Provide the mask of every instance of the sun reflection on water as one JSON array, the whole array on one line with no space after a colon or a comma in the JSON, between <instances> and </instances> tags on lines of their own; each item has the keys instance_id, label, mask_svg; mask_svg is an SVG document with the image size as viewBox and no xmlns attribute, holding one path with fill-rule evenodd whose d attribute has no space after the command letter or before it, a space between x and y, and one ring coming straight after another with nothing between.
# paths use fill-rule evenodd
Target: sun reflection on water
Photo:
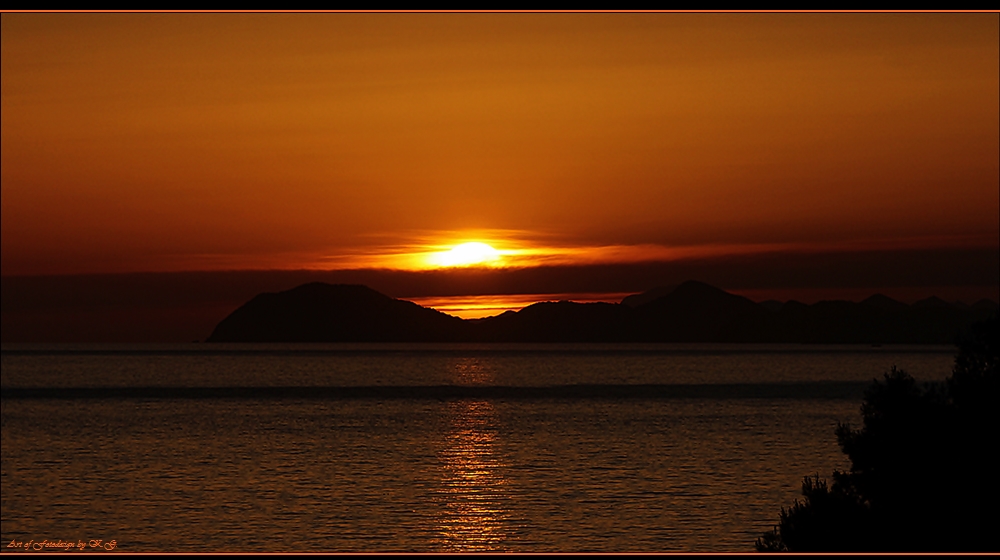
<instances>
[{"instance_id":1,"label":"sun reflection on water","mask_svg":"<svg viewBox=\"0 0 1000 560\"><path fill-rule=\"evenodd\" d=\"M495 371L488 361L477 358L461 358L454 363L453 370L453 382L458 385L477 385L490 384L494 381L495 375Z\"/></svg>"},{"instance_id":2,"label":"sun reflection on water","mask_svg":"<svg viewBox=\"0 0 1000 560\"><path fill-rule=\"evenodd\" d=\"M441 452L443 506L439 523L439 543L445 550L462 551L485 551L502 549L509 536L506 522L507 481L502 472L505 465L494 449L497 433L496 416L493 403L483 400L461 400L447 403L448 411L452 419L452 428L446 437ZM492 381L492 369L478 359L462 359L454 366L455 380L458 384L476 384Z\"/></svg>"}]
</instances>

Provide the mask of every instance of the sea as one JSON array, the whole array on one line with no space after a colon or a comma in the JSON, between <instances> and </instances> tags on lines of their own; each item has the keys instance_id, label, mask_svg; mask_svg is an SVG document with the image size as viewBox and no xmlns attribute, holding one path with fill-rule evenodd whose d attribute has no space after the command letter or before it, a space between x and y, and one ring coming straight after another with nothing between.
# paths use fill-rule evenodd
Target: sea
<instances>
[{"instance_id":1,"label":"sea","mask_svg":"<svg viewBox=\"0 0 1000 560\"><path fill-rule=\"evenodd\" d=\"M950 374L956 349L948 346L661 344L192 344L174 345L2 345L2 395L1 551L107 550L145 552L753 552L755 542L800 495L803 477L851 467L834 436L839 423L859 426L865 389L895 365L922 381L942 380Z\"/></svg>"}]
</instances>

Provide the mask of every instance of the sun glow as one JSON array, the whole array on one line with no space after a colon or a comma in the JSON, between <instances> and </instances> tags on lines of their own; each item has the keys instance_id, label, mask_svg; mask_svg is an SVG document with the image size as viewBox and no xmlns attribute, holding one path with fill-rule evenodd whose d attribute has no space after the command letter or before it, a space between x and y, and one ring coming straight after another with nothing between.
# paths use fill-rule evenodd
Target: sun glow
<instances>
[{"instance_id":1,"label":"sun glow","mask_svg":"<svg viewBox=\"0 0 1000 560\"><path fill-rule=\"evenodd\" d=\"M492 266L500 264L502 257L501 252L486 243L478 242L467 242L455 246L449 250L429 254L427 260L432 266L447 267Z\"/></svg>"},{"instance_id":2,"label":"sun glow","mask_svg":"<svg viewBox=\"0 0 1000 560\"><path fill-rule=\"evenodd\" d=\"M480 269L511 269L537 267L580 266L673 261L766 253L805 253L886 250L925 247L991 247L995 242L995 236L956 236L952 238L918 238L847 241L826 244L782 243L674 245L646 244L588 245L568 244L544 235L520 230L435 231L407 232L404 241L397 237L372 240L365 248L337 249L338 254L276 254L270 268L318 269L323 270L377 269L412 271ZM205 270L251 268L246 262L261 263L261 256L252 261L221 260L215 255L204 255L198 265Z\"/></svg>"}]
</instances>

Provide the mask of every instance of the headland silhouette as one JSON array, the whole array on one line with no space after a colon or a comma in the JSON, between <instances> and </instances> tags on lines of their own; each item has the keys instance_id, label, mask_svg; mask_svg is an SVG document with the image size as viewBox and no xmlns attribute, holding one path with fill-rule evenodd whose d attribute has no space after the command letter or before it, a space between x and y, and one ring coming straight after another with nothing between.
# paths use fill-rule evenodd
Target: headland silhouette
<instances>
[{"instance_id":1,"label":"headland silhouette","mask_svg":"<svg viewBox=\"0 0 1000 560\"><path fill-rule=\"evenodd\" d=\"M970 326L996 312L997 304L985 299L971 306L951 304L933 297L908 305L878 293L861 302L824 301L809 305L795 301L758 303L698 281L687 281L673 288L660 288L625 298L621 303L542 302L485 319L465 320L403 300L395 299L362 285L310 283L283 292L258 294L219 323L206 342L676 342L775 343L953 344Z\"/></svg>"}]
</instances>

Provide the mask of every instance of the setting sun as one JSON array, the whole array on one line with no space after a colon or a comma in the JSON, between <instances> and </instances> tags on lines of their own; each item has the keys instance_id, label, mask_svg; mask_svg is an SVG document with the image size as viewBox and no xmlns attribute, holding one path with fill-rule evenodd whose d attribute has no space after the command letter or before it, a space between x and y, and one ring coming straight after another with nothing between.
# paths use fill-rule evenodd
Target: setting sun
<instances>
[{"instance_id":1,"label":"setting sun","mask_svg":"<svg viewBox=\"0 0 1000 560\"><path fill-rule=\"evenodd\" d=\"M501 258L501 253L491 246L481 242L468 242L457 245L450 250L431 254L428 260L432 265L444 267L457 267L479 265L490 265L497 264Z\"/></svg>"}]
</instances>

